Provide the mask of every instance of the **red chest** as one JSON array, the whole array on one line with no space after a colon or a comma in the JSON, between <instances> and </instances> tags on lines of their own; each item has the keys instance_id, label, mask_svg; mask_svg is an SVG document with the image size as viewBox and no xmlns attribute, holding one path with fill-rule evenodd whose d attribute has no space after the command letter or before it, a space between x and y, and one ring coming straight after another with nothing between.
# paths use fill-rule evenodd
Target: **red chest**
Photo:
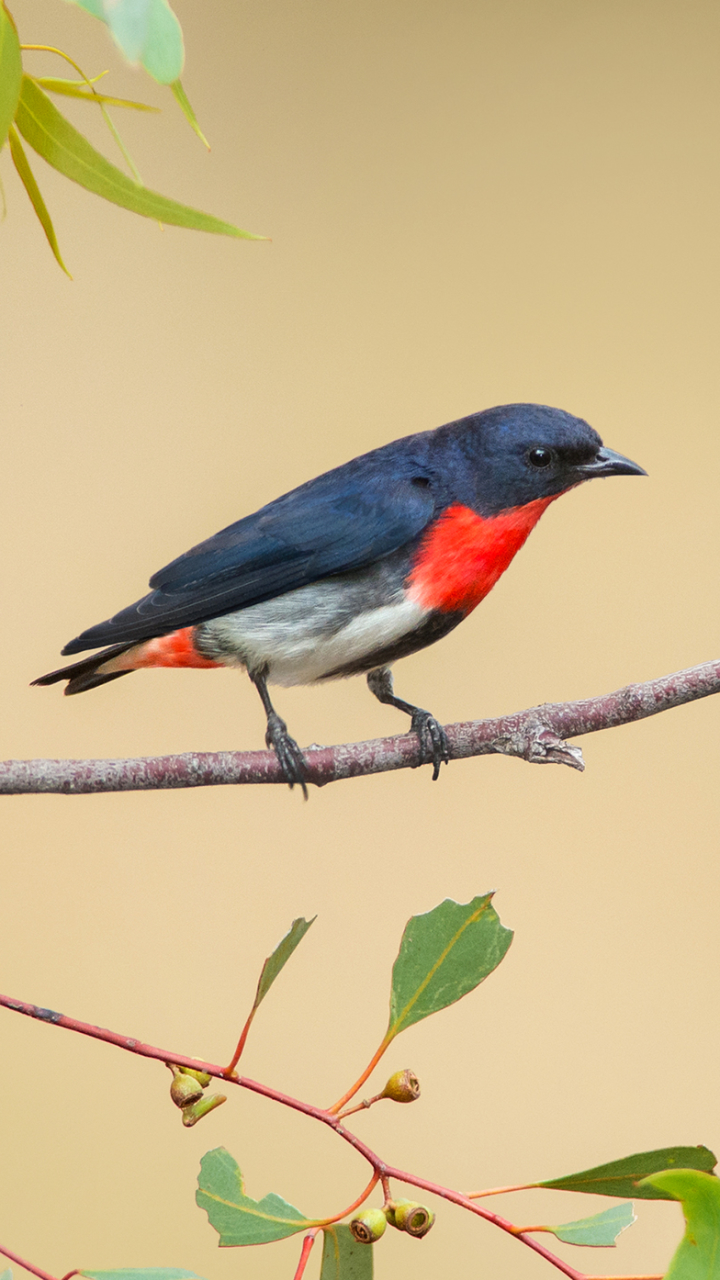
<instances>
[{"instance_id":1,"label":"red chest","mask_svg":"<svg viewBox=\"0 0 720 1280\"><path fill-rule=\"evenodd\" d=\"M447 612L457 611L467 614L482 601L508 566L553 498L537 499L522 507L509 510L494 518L485 519L466 507L458 505L449 508L426 533L415 560L408 583L408 593L425 608Z\"/></svg>"}]
</instances>

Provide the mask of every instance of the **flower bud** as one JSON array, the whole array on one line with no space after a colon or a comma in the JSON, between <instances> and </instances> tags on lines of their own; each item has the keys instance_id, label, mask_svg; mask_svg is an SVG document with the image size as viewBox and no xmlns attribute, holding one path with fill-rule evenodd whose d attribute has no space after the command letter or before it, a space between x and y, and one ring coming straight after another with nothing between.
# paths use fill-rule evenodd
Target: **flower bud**
<instances>
[{"instance_id":1,"label":"flower bud","mask_svg":"<svg viewBox=\"0 0 720 1280\"><path fill-rule=\"evenodd\" d=\"M196 1102L183 1108L182 1122L185 1127L192 1127L207 1114L227 1100L226 1096L217 1094L206 1097L202 1097Z\"/></svg>"},{"instance_id":2,"label":"flower bud","mask_svg":"<svg viewBox=\"0 0 720 1280\"><path fill-rule=\"evenodd\" d=\"M427 1208L419 1203L408 1201L396 1201L394 1212L394 1225L399 1229L416 1238L422 1238L431 1228L435 1220L435 1214Z\"/></svg>"},{"instance_id":3,"label":"flower bud","mask_svg":"<svg viewBox=\"0 0 720 1280\"><path fill-rule=\"evenodd\" d=\"M407 1103L415 1101L420 1095L420 1087L419 1080L411 1070L406 1069L394 1073L387 1082L383 1092L380 1096L401 1103Z\"/></svg>"},{"instance_id":4,"label":"flower bud","mask_svg":"<svg viewBox=\"0 0 720 1280\"><path fill-rule=\"evenodd\" d=\"M203 1089L207 1088L213 1078L209 1073L184 1066L181 1066L177 1068L181 1073L194 1078L200 1084Z\"/></svg>"},{"instance_id":5,"label":"flower bud","mask_svg":"<svg viewBox=\"0 0 720 1280\"><path fill-rule=\"evenodd\" d=\"M175 1070L170 1088L170 1096L177 1107L182 1108L195 1102L203 1096L203 1089L196 1079Z\"/></svg>"},{"instance_id":6,"label":"flower bud","mask_svg":"<svg viewBox=\"0 0 720 1280\"><path fill-rule=\"evenodd\" d=\"M356 1216L350 1223L350 1229L356 1241L363 1244L371 1244L379 1240L384 1233L387 1225L387 1220L383 1209L373 1208L364 1211Z\"/></svg>"}]
</instances>

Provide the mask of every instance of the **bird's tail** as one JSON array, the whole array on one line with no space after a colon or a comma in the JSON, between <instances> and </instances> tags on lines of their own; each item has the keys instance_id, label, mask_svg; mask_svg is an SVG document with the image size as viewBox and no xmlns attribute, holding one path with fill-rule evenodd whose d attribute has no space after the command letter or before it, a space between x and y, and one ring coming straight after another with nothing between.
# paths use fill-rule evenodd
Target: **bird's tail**
<instances>
[{"instance_id":1,"label":"bird's tail","mask_svg":"<svg viewBox=\"0 0 720 1280\"><path fill-rule=\"evenodd\" d=\"M133 648L133 644L117 644L82 660L42 676L32 681L32 685L45 686L64 680L68 682L64 691L67 696L87 691L129 673L133 668L129 666L120 670L102 670L107 664L111 664L113 659Z\"/></svg>"},{"instance_id":2,"label":"bird's tail","mask_svg":"<svg viewBox=\"0 0 720 1280\"><path fill-rule=\"evenodd\" d=\"M219 668L222 664L204 656L194 645L194 627L187 627L143 642L122 642L106 648L90 657L47 674L33 681L34 685L46 686L64 680L68 681L64 693L70 695L87 691L134 670L159 667L190 668Z\"/></svg>"}]
</instances>

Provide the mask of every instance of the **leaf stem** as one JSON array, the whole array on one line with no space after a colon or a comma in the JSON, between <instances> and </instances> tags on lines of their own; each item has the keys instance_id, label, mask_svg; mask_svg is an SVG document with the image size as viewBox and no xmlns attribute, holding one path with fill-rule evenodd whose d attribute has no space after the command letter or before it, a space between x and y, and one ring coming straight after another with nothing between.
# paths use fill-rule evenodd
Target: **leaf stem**
<instances>
[{"instance_id":1,"label":"leaf stem","mask_svg":"<svg viewBox=\"0 0 720 1280\"><path fill-rule=\"evenodd\" d=\"M367 1186L360 1196L348 1207L341 1212L327 1219L322 1220L321 1227L332 1224L341 1220L351 1214L364 1203L380 1180L380 1173L376 1170Z\"/></svg>"},{"instance_id":2,"label":"leaf stem","mask_svg":"<svg viewBox=\"0 0 720 1280\"><path fill-rule=\"evenodd\" d=\"M228 1078L232 1077L236 1066L243 1052L252 1022L257 1011L258 1006L254 1005L249 1014L240 1036L235 1052L229 1064L225 1070L225 1074Z\"/></svg>"},{"instance_id":3,"label":"leaf stem","mask_svg":"<svg viewBox=\"0 0 720 1280\"><path fill-rule=\"evenodd\" d=\"M536 1188L539 1184L535 1183L533 1184L522 1184L502 1186L467 1194L467 1198L471 1200L496 1195Z\"/></svg>"},{"instance_id":4,"label":"leaf stem","mask_svg":"<svg viewBox=\"0 0 720 1280\"><path fill-rule=\"evenodd\" d=\"M347 1092L335 1103L328 1110L328 1114L335 1116L340 1112L347 1102L351 1100L370 1076L392 1041L394 1037L389 1030L364 1071Z\"/></svg>"},{"instance_id":5,"label":"leaf stem","mask_svg":"<svg viewBox=\"0 0 720 1280\"><path fill-rule=\"evenodd\" d=\"M0 1253L18 1265L30 1272L41 1280L57 1280L54 1276L29 1262L4 1246L0 1246ZM70 1273L71 1275L76 1273Z\"/></svg>"},{"instance_id":6,"label":"leaf stem","mask_svg":"<svg viewBox=\"0 0 720 1280\"><path fill-rule=\"evenodd\" d=\"M318 1232L319 1228L314 1228L305 1235L303 1239L302 1249L297 1268L295 1273L294 1280L301 1280L303 1275Z\"/></svg>"}]
</instances>

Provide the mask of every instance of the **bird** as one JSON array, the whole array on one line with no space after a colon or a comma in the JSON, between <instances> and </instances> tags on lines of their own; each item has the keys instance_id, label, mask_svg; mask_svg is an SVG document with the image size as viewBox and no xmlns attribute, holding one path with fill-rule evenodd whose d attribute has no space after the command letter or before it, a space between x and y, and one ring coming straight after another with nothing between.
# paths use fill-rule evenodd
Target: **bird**
<instances>
[{"instance_id":1,"label":"bird","mask_svg":"<svg viewBox=\"0 0 720 1280\"><path fill-rule=\"evenodd\" d=\"M432 763L434 780L449 759L448 736L431 713L395 695L391 664L444 638L477 607L502 575L548 506L560 495L595 477L647 474L641 466L609 448L587 422L560 409L537 404L511 404L491 408L381 446L300 485L185 552L151 577L150 592L109 619L85 630L61 649L64 656L102 647L100 651L31 682L44 687L66 679L65 694L78 694L144 668L243 668L258 691L266 716L266 745L276 752L284 780L307 794L307 764L302 751L271 701L268 685L304 685L364 673L373 696L410 716L410 731L419 738L422 762Z\"/></svg>"}]
</instances>

